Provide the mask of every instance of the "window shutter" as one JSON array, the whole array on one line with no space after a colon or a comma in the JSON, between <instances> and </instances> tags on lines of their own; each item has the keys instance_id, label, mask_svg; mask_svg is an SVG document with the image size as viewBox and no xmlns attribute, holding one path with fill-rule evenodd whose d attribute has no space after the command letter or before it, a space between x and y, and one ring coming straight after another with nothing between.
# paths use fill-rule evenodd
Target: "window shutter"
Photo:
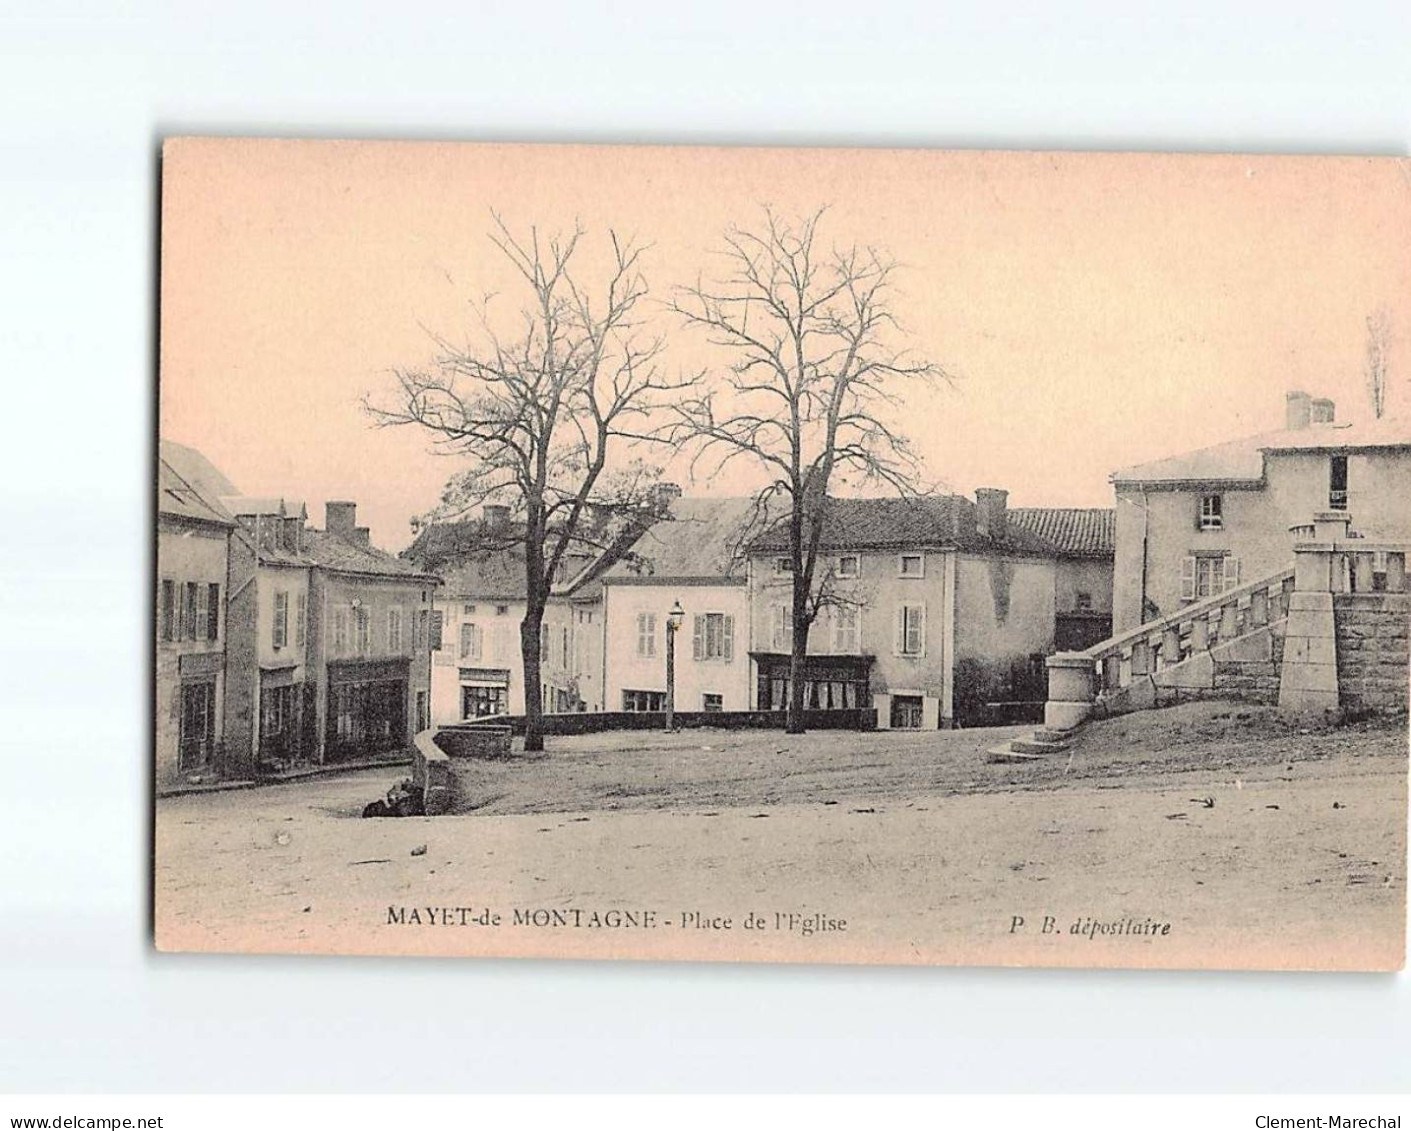
<instances>
[{"instance_id":1,"label":"window shutter","mask_svg":"<svg viewBox=\"0 0 1411 1131\"><path fill-rule=\"evenodd\" d=\"M1194 497L1194 527L1197 531L1203 529L1203 502L1205 497L1198 493Z\"/></svg>"},{"instance_id":2,"label":"window shutter","mask_svg":"<svg viewBox=\"0 0 1411 1131\"><path fill-rule=\"evenodd\" d=\"M734 620L733 615L726 615L723 620L723 659L727 662L733 661L734 643Z\"/></svg>"},{"instance_id":3,"label":"window shutter","mask_svg":"<svg viewBox=\"0 0 1411 1131\"><path fill-rule=\"evenodd\" d=\"M1224 560L1224 589L1227 592L1240 586L1240 558L1228 556Z\"/></svg>"},{"instance_id":4,"label":"window shutter","mask_svg":"<svg viewBox=\"0 0 1411 1131\"><path fill-rule=\"evenodd\" d=\"M430 622L430 649L436 651L441 650L443 646L444 612L436 609L432 614Z\"/></svg>"},{"instance_id":5,"label":"window shutter","mask_svg":"<svg viewBox=\"0 0 1411 1131\"><path fill-rule=\"evenodd\" d=\"M905 654L905 626L906 618L904 605L899 605L896 609L895 617L894 650L898 655Z\"/></svg>"},{"instance_id":6,"label":"window shutter","mask_svg":"<svg viewBox=\"0 0 1411 1131\"><path fill-rule=\"evenodd\" d=\"M697 613L693 618L693 659L700 660L704 657L704 645L705 617Z\"/></svg>"},{"instance_id":7,"label":"window shutter","mask_svg":"<svg viewBox=\"0 0 1411 1131\"><path fill-rule=\"evenodd\" d=\"M917 629L916 654L924 656L926 651L926 607L924 603L917 607Z\"/></svg>"},{"instance_id":8,"label":"window shutter","mask_svg":"<svg viewBox=\"0 0 1411 1131\"><path fill-rule=\"evenodd\" d=\"M219 639L220 584L210 583L208 590L208 619L207 624L208 640L215 641Z\"/></svg>"},{"instance_id":9,"label":"window shutter","mask_svg":"<svg viewBox=\"0 0 1411 1131\"><path fill-rule=\"evenodd\" d=\"M1181 576L1181 600L1192 601L1196 598L1196 559L1193 555L1183 558Z\"/></svg>"}]
</instances>

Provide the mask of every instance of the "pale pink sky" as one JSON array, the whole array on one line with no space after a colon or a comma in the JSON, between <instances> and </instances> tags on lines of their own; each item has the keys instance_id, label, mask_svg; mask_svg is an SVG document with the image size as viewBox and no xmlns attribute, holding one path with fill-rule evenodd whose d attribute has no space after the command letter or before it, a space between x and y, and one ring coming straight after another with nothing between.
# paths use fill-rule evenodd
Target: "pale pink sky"
<instances>
[{"instance_id":1,"label":"pale pink sky","mask_svg":"<svg viewBox=\"0 0 1411 1131\"><path fill-rule=\"evenodd\" d=\"M376 543L397 550L409 541L408 518L431 507L453 466L412 430L372 430L358 398L389 388L391 368L425 364L434 353L424 327L455 339L469 326L467 301L488 291L516 295L488 235L493 208L515 229L585 226L594 241L611 225L653 244L643 266L658 298L705 270L727 224L755 224L763 203L789 214L830 206L822 232L830 243L875 242L903 263L896 305L914 350L962 376L959 386L908 402L906 422L933 475L957 489L1008 487L1013 505L1111 505L1108 474L1122 466L1282 425L1284 391L1296 387L1336 399L1340 419L1367 417L1361 368L1368 312L1388 306L1394 330L1392 413L1411 414L1403 341L1411 323L1411 165L1394 159L1120 155L185 140L167 143L163 174L161 434L200 449L245 491L303 498L320 525L324 499L353 498ZM745 479L689 484L681 460L672 470L692 494L732 494L750 489ZM675 333L668 363L690 368L703 360L693 335Z\"/></svg>"}]
</instances>

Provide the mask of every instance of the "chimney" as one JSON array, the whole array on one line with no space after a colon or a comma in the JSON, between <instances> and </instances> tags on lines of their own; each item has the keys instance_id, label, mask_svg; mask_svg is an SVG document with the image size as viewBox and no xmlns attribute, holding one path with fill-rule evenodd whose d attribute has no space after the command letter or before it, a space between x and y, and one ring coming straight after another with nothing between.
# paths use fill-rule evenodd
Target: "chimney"
<instances>
[{"instance_id":1,"label":"chimney","mask_svg":"<svg viewBox=\"0 0 1411 1131\"><path fill-rule=\"evenodd\" d=\"M356 503L349 501L328 501L325 505L325 530L329 533L340 537L351 542L355 540L356 516Z\"/></svg>"},{"instance_id":2,"label":"chimney","mask_svg":"<svg viewBox=\"0 0 1411 1131\"><path fill-rule=\"evenodd\" d=\"M1331 399L1323 398L1312 399L1310 406L1312 424L1330 424L1335 422L1335 404Z\"/></svg>"},{"instance_id":3,"label":"chimney","mask_svg":"<svg viewBox=\"0 0 1411 1131\"><path fill-rule=\"evenodd\" d=\"M349 539L355 545L365 548L370 548L370 528L366 527L355 527Z\"/></svg>"},{"instance_id":4,"label":"chimney","mask_svg":"<svg viewBox=\"0 0 1411 1131\"><path fill-rule=\"evenodd\" d=\"M670 506L672 502L682 497L682 488L677 484L673 482L662 481L655 484L652 493L653 504L658 511L666 511Z\"/></svg>"},{"instance_id":5,"label":"chimney","mask_svg":"<svg viewBox=\"0 0 1411 1131\"><path fill-rule=\"evenodd\" d=\"M503 504L486 504L483 508L483 515L485 524L489 529L497 531L505 529L509 525L510 508Z\"/></svg>"},{"instance_id":6,"label":"chimney","mask_svg":"<svg viewBox=\"0 0 1411 1131\"><path fill-rule=\"evenodd\" d=\"M1292 431L1301 430L1308 427L1311 419L1311 399L1308 393L1298 390L1293 390L1286 393L1286 429Z\"/></svg>"},{"instance_id":7,"label":"chimney","mask_svg":"<svg viewBox=\"0 0 1411 1131\"><path fill-rule=\"evenodd\" d=\"M977 533L982 537L989 537L1002 542L1007 537L1007 490L995 488L977 488L975 492Z\"/></svg>"},{"instance_id":8,"label":"chimney","mask_svg":"<svg viewBox=\"0 0 1411 1131\"><path fill-rule=\"evenodd\" d=\"M283 536L281 543L284 550L297 555L301 553L302 549L304 520L302 515L286 515L282 521L282 532Z\"/></svg>"}]
</instances>

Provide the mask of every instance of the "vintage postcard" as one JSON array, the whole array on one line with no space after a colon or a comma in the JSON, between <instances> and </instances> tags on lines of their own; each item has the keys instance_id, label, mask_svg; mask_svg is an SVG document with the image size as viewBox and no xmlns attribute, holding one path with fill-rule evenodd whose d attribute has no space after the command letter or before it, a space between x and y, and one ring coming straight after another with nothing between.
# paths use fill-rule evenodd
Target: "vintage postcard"
<instances>
[{"instance_id":1,"label":"vintage postcard","mask_svg":"<svg viewBox=\"0 0 1411 1131\"><path fill-rule=\"evenodd\" d=\"M154 923L160 950L848 963L1377 970L1403 967L1406 925L1408 629L1411 622L1411 164L1390 158L566 146L169 139L162 156L159 415L154 492Z\"/></svg>"}]
</instances>

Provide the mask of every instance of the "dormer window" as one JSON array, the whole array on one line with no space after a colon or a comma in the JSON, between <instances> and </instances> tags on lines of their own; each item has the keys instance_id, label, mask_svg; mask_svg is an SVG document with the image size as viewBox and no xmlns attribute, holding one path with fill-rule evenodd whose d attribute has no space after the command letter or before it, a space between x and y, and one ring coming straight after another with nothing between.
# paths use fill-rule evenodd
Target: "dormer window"
<instances>
[{"instance_id":1,"label":"dormer window","mask_svg":"<svg viewBox=\"0 0 1411 1131\"><path fill-rule=\"evenodd\" d=\"M1218 530L1223 529L1223 503L1222 496L1218 494L1203 495L1200 500L1199 529L1204 530Z\"/></svg>"}]
</instances>

